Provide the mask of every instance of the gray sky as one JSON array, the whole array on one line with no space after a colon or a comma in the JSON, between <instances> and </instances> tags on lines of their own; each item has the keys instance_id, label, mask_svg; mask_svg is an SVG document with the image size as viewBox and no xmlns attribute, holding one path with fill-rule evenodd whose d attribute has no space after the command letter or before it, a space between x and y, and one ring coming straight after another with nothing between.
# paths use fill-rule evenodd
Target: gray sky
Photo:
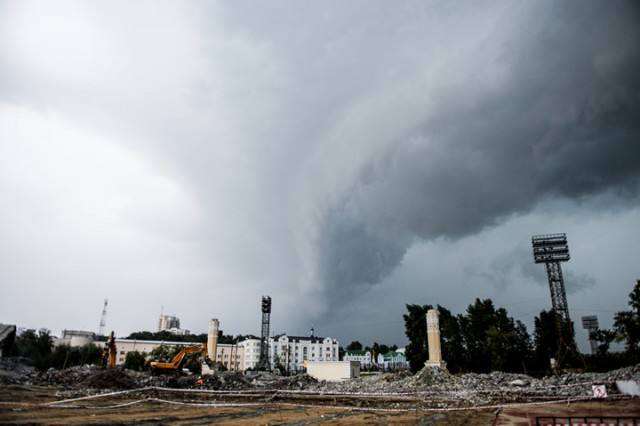
<instances>
[{"instance_id":1,"label":"gray sky","mask_svg":"<svg viewBox=\"0 0 640 426\"><path fill-rule=\"evenodd\" d=\"M204 334L210 317L218 317L226 334L260 333L260 296L272 296L271 331L305 335L312 325L318 334L348 342L406 344L402 317L406 303L439 304L459 314L477 298L489 298L532 329L533 317L551 305L544 266L532 264L531 235L567 232L572 259L563 266L570 310L582 350L589 348L579 317L598 314L601 326L610 328L615 312L627 309L628 296L640 274L640 10L636 2L460 2L390 1L60 2L0 1L0 313L0 322L35 328L98 330L104 298L109 298L107 329L123 337L138 330L155 330L160 311L180 317L183 327Z\"/></svg>"}]
</instances>

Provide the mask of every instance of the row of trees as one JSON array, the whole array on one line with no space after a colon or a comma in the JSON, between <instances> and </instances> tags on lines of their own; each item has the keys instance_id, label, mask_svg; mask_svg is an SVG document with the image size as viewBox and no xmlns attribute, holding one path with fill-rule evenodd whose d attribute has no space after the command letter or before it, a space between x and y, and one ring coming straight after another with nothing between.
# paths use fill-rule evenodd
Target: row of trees
<instances>
[{"instance_id":1,"label":"row of trees","mask_svg":"<svg viewBox=\"0 0 640 426\"><path fill-rule=\"evenodd\" d=\"M391 346L384 344L380 344L376 342L371 346L362 347L364 346L358 341L353 341L348 345L347 345L345 349L346 351L361 350L368 351L372 353L372 355L385 354L391 351L394 351L398 349L397 345L391 345Z\"/></svg>"},{"instance_id":2,"label":"row of trees","mask_svg":"<svg viewBox=\"0 0 640 426\"><path fill-rule=\"evenodd\" d=\"M453 372L471 371L486 372L493 370L510 371L523 371L523 362L531 348L531 341L524 324L509 317L505 308L495 308L492 301L476 299L475 303L468 306L466 315L454 315L447 309L441 306L436 307L440 317L441 349L449 370ZM425 318L428 310L434 307L430 305L419 305L411 304L407 306L408 313L404 315L405 331L410 342L406 349L406 354L412 371L420 370L428 358L427 335Z\"/></svg>"},{"instance_id":3,"label":"row of trees","mask_svg":"<svg viewBox=\"0 0 640 426\"><path fill-rule=\"evenodd\" d=\"M16 341L11 355L24 357L30 359L34 366L41 370L51 368L62 369L78 365L101 364L103 349L92 343L74 348L67 344L58 345L54 348L50 331L46 329L41 329L37 332L33 330L27 330L16 337ZM127 353L124 363L125 368L140 371L148 370L150 360L170 361L182 348L178 346L168 345L160 345L149 354L134 351ZM198 374L201 368L201 354L191 354L186 356L182 366ZM148 339L152 341L161 339Z\"/></svg>"},{"instance_id":4,"label":"row of trees","mask_svg":"<svg viewBox=\"0 0 640 426\"><path fill-rule=\"evenodd\" d=\"M132 332L126 339L139 340L162 341L185 342L203 343L207 342L208 337L207 333L197 334L177 335L165 330L157 332L146 331ZM257 337L253 335L238 335L234 336L230 335L225 335L223 331L219 329L218 336L218 343L227 344L236 344L241 341L251 338L256 339Z\"/></svg>"},{"instance_id":5,"label":"row of trees","mask_svg":"<svg viewBox=\"0 0 640 426\"><path fill-rule=\"evenodd\" d=\"M41 329L37 332L31 329L25 331L17 336L12 355L30 358L36 368L43 370L53 367L59 369L77 365L100 363L102 358L102 349L93 344L88 344L78 347L72 347L67 344L60 345L54 348L52 339L50 335L50 331L46 329Z\"/></svg>"},{"instance_id":6,"label":"row of trees","mask_svg":"<svg viewBox=\"0 0 640 426\"><path fill-rule=\"evenodd\" d=\"M448 369L453 373L499 371L532 373L549 371L549 360L556 355L559 344L554 311L543 311L535 318L533 337L529 335L523 323L510 317L505 308L496 308L490 299L476 299L463 314L454 315L447 309L441 306L436 307L440 317L441 345L442 353ZM586 367L590 369L613 368L640 362L640 279L629 295L631 310L619 312L614 316L614 326L612 330L599 330L590 337L599 343L599 352L595 355L580 355L575 347L569 346L570 354L564 359L566 367ZM431 305L408 304L404 318L406 335L410 342L406 349L407 358L413 371L420 371L428 357L427 335L425 317ZM621 353L610 353L609 348L613 341L625 343L625 351ZM575 341L575 335L564 336L564 340L570 342Z\"/></svg>"}]
</instances>

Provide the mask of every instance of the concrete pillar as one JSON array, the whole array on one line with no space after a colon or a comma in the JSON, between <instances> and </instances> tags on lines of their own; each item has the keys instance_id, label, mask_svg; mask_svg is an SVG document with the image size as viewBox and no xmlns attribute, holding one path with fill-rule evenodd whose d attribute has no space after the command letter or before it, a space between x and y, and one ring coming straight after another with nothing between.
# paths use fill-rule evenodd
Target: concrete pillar
<instances>
[{"instance_id":1,"label":"concrete pillar","mask_svg":"<svg viewBox=\"0 0 640 426\"><path fill-rule=\"evenodd\" d=\"M424 364L428 367L435 367L446 368L446 363L442 360L439 321L439 317L437 311L434 309L429 309L426 315L427 331L428 344L429 360Z\"/></svg>"},{"instance_id":2,"label":"concrete pillar","mask_svg":"<svg viewBox=\"0 0 640 426\"><path fill-rule=\"evenodd\" d=\"M209 324L207 345L207 349L208 355L211 361L214 362L216 361L217 346L219 327L219 320L216 318L212 318Z\"/></svg>"}]
</instances>

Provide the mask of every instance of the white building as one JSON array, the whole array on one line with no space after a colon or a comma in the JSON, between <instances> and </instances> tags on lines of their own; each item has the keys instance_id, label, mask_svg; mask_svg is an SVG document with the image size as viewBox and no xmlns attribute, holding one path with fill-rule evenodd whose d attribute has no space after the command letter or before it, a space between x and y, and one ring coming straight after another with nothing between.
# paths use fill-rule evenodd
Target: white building
<instances>
[{"instance_id":1,"label":"white building","mask_svg":"<svg viewBox=\"0 0 640 426\"><path fill-rule=\"evenodd\" d=\"M372 357L370 351L360 350L347 350L343 358L344 361L356 361L360 363L360 368L370 367L372 362Z\"/></svg>"},{"instance_id":2,"label":"white building","mask_svg":"<svg viewBox=\"0 0 640 426\"><path fill-rule=\"evenodd\" d=\"M77 347L93 343L97 335L94 332L81 330L70 330L64 329L62 333L60 338L53 337L52 340L54 346L56 347L62 345L68 345L72 347Z\"/></svg>"},{"instance_id":3,"label":"white building","mask_svg":"<svg viewBox=\"0 0 640 426\"><path fill-rule=\"evenodd\" d=\"M305 368L305 361L339 361L339 344L337 340L329 337L301 336L288 336L284 334L270 338L269 343L270 348L269 353L269 360L272 367L279 367L291 372L300 371Z\"/></svg>"},{"instance_id":4,"label":"white building","mask_svg":"<svg viewBox=\"0 0 640 426\"><path fill-rule=\"evenodd\" d=\"M173 334L178 335L186 335L190 334L189 330L183 329L180 328L180 320L176 316L162 315L162 313L159 317L158 326L158 332L167 331Z\"/></svg>"},{"instance_id":5,"label":"white building","mask_svg":"<svg viewBox=\"0 0 640 426\"><path fill-rule=\"evenodd\" d=\"M164 315L161 314L159 317L158 328L157 332L168 330L172 328L180 328L180 319L174 316Z\"/></svg>"},{"instance_id":6,"label":"white building","mask_svg":"<svg viewBox=\"0 0 640 426\"><path fill-rule=\"evenodd\" d=\"M244 350L244 355L243 370L248 370L255 367L258 363L260 358L261 339L248 339L238 343L238 346L242 346Z\"/></svg>"},{"instance_id":7,"label":"white building","mask_svg":"<svg viewBox=\"0 0 640 426\"><path fill-rule=\"evenodd\" d=\"M409 363L407 361L406 356L403 349L399 349L396 351L391 351L385 354L379 354L377 358L377 362L380 367L384 370L388 370L405 369L409 367Z\"/></svg>"},{"instance_id":8,"label":"white building","mask_svg":"<svg viewBox=\"0 0 640 426\"><path fill-rule=\"evenodd\" d=\"M337 381L342 381L360 377L360 364L356 361L325 361L321 362L307 361L307 374L318 380Z\"/></svg>"},{"instance_id":9,"label":"white building","mask_svg":"<svg viewBox=\"0 0 640 426\"><path fill-rule=\"evenodd\" d=\"M272 368L278 367L286 371L294 372L301 371L305 368L305 361L339 361L339 344L337 340L329 337L301 336L290 336L283 334L275 336L269 338L269 362ZM258 364L260 357L260 339L249 339L239 343L244 349L244 370L254 368Z\"/></svg>"}]
</instances>

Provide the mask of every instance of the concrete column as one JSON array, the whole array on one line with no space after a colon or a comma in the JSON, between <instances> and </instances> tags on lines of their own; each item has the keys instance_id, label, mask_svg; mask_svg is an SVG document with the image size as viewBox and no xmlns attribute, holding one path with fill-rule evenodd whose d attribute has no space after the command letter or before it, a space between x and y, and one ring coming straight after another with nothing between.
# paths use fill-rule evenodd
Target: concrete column
<instances>
[{"instance_id":1,"label":"concrete column","mask_svg":"<svg viewBox=\"0 0 640 426\"><path fill-rule=\"evenodd\" d=\"M439 317L437 311L434 309L429 309L426 315L427 331L428 344L429 360L424 364L429 367L435 367L446 368L446 363L442 360L439 321Z\"/></svg>"},{"instance_id":2,"label":"concrete column","mask_svg":"<svg viewBox=\"0 0 640 426\"><path fill-rule=\"evenodd\" d=\"M208 355L212 363L216 361L217 346L219 327L219 320L216 318L212 318L209 324L207 346Z\"/></svg>"}]
</instances>

